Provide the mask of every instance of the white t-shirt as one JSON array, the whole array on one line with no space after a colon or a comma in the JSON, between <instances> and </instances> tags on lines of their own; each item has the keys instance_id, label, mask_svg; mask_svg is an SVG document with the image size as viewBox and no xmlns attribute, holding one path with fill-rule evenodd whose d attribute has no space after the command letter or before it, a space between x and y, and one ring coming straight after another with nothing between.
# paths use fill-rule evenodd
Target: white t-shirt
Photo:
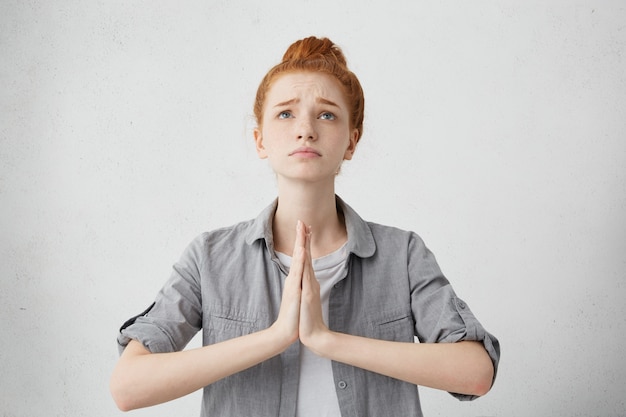
<instances>
[{"instance_id":1,"label":"white t-shirt","mask_svg":"<svg viewBox=\"0 0 626 417\"><path fill-rule=\"evenodd\" d=\"M301 344L300 351L300 373L296 413L296 417L341 417L338 400L335 389L331 361L316 355L307 348ZM330 290L343 277L345 270L344 266L348 255L345 243L341 248L332 253L320 258L313 259L313 268L317 279L320 285L320 293L322 308L323 320L328 326L328 309ZM289 268L291 264L291 257L281 253L277 253L278 258L285 267Z\"/></svg>"}]
</instances>

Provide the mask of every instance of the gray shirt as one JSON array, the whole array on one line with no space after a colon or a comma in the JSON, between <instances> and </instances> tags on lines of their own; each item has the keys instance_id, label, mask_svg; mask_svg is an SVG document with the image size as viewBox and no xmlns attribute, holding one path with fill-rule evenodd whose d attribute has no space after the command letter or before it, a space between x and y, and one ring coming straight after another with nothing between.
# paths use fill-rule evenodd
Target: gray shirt
<instances>
[{"instance_id":1,"label":"gray shirt","mask_svg":"<svg viewBox=\"0 0 626 417\"><path fill-rule=\"evenodd\" d=\"M277 259L273 246L272 221L277 205L276 200L255 219L202 234L192 241L174 267L170 278L147 311L125 323L117 340L121 350L133 339L137 340L153 353L181 351L196 333L202 329L204 346L265 329L276 320L279 310L284 280L288 272ZM497 371L500 353L498 340L483 328L464 301L458 298L437 264L434 256L415 233L364 221L354 210L337 197L337 207L344 215L348 236L345 276L331 291L329 303L329 328L334 331L392 341L434 343L469 340L482 342ZM281 354L248 369L215 382L204 388L201 416L221 416L294 417L296 408L300 343L296 342ZM337 362L332 362L333 377L342 415L346 417L385 416L422 416L417 387L412 384ZM452 394L462 400L472 400L473 396Z\"/></svg>"}]
</instances>

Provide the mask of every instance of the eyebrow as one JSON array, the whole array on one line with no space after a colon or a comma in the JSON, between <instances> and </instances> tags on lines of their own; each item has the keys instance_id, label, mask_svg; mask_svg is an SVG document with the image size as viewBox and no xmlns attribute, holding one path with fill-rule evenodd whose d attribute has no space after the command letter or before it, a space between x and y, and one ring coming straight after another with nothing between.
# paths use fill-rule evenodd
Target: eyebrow
<instances>
[{"instance_id":1,"label":"eyebrow","mask_svg":"<svg viewBox=\"0 0 626 417\"><path fill-rule=\"evenodd\" d=\"M316 101L321 104L324 104L336 107L339 107L339 105L327 99L323 98L318 98Z\"/></svg>"},{"instance_id":2,"label":"eyebrow","mask_svg":"<svg viewBox=\"0 0 626 417\"><path fill-rule=\"evenodd\" d=\"M277 104L273 107L282 107L292 105L292 104L296 104L300 102L300 99L294 98L295 99L288 100ZM340 107L336 103L330 100L321 97L316 99L316 102L320 104L324 104L336 107Z\"/></svg>"}]
</instances>

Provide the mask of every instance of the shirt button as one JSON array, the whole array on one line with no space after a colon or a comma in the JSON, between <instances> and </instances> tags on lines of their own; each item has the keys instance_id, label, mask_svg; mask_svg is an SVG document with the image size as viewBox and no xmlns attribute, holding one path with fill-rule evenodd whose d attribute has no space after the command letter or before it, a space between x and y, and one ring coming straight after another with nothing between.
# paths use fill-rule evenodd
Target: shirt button
<instances>
[{"instance_id":1,"label":"shirt button","mask_svg":"<svg viewBox=\"0 0 626 417\"><path fill-rule=\"evenodd\" d=\"M459 300L458 305L460 309L464 309L466 308L466 304L462 301L460 301Z\"/></svg>"},{"instance_id":2,"label":"shirt button","mask_svg":"<svg viewBox=\"0 0 626 417\"><path fill-rule=\"evenodd\" d=\"M334 287L334 288L338 289L342 287L342 282L339 282L335 284Z\"/></svg>"},{"instance_id":3,"label":"shirt button","mask_svg":"<svg viewBox=\"0 0 626 417\"><path fill-rule=\"evenodd\" d=\"M347 383L344 381L339 381L338 383L338 387L341 389L345 389L347 387Z\"/></svg>"}]
</instances>

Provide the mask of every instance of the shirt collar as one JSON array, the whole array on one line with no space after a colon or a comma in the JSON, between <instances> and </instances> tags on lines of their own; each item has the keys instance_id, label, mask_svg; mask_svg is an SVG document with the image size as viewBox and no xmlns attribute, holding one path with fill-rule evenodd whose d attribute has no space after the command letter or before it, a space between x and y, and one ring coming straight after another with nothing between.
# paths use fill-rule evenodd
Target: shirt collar
<instances>
[{"instance_id":1,"label":"shirt collar","mask_svg":"<svg viewBox=\"0 0 626 417\"><path fill-rule=\"evenodd\" d=\"M362 258L366 258L371 256L375 253L376 247L370 227L355 211L338 196L336 196L337 207L343 212L348 235L347 250ZM250 228L246 234L246 243L251 244L260 239L264 239L268 247L273 251L273 243L272 220L278 204L278 199L275 199L269 206L265 208L253 222Z\"/></svg>"}]
</instances>

